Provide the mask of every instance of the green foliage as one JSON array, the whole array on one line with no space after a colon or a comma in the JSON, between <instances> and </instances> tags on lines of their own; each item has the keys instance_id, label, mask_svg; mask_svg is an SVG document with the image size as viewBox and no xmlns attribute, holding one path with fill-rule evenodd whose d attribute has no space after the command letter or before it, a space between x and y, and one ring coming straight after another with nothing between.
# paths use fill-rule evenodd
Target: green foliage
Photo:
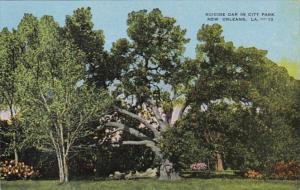
<instances>
[{"instance_id":1,"label":"green foliage","mask_svg":"<svg viewBox=\"0 0 300 190\"><path fill-rule=\"evenodd\" d=\"M55 152L58 160L65 163L59 163L59 170L63 167L64 172L67 177L67 164L70 154L79 151L76 146L80 145L81 139L94 134L94 126L89 126L88 123L97 121L103 114L110 105L111 101L107 92L101 89L97 89L91 85L87 85L86 78L86 55L73 41L65 37L62 28L54 20L52 16L43 16L40 20L26 13L18 27L18 31L11 33L5 29L1 34L1 41L5 41L1 54L1 58L4 62L3 67L3 74L8 76L0 76L5 85L11 87L3 92L8 94L11 101L7 101L10 110L15 109L18 113L18 122L25 126L25 132L18 129L18 133L23 132L26 136L25 140L28 144L27 148L34 147L40 151ZM13 132L13 145L16 155L16 148L21 149L15 137L17 132ZM16 118L12 118L14 126L16 126Z\"/></svg>"},{"instance_id":2,"label":"green foliage","mask_svg":"<svg viewBox=\"0 0 300 190\"><path fill-rule=\"evenodd\" d=\"M151 97L155 99L162 98L164 89L162 88L162 84L171 84L173 75L182 63L184 49L184 45L189 41L185 37L186 30L182 29L179 25L176 25L176 19L164 16L159 9L154 9L148 13L146 10L134 11L129 14L127 22L128 26L127 32L130 39L130 42L123 38L115 43L112 49L113 56L115 56L117 60L127 65L123 68L118 89L117 94L123 94L127 97L134 97L137 103L145 102L145 100Z\"/></svg>"},{"instance_id":3,"label":"green foliage","mask_svg":"<svg viewBox=\"0 0 300 190\"><path fill-rule=\"evenodd\" d=\"M20 63L22 50L21 47L20 38L17 32L14 29L11 33L6 27L0 33L0 92L0 110L9 114L9 120L1 122L0 134L2 137L2 143L7 144L1 148L5 156L10 156L14 152L16 161L18 158L18 152L25 146L24 137L24 130L21 124L18 119L18 108L20 100L20 95L17 90L17 84L16 79L18 75L17 68Z\"/></svg>"},{"instance_id":4,"label":"green foliage","mask_svg":"<svg viewBox=\"0 0 300 190\"><path fill-rule=\"evenodd\" d=\"M22 49L25 50L29 47L36 47L36 46L38 43L38 21L37 17L33 16L32 14L26 13L25 13L19 24L17 28L17 32L20 39Z\"/></svg>"},{"instance_id":5,"label":"green foliage","mask_svg":"<svg viewBox=\"0 0 300 190\"><path fill-rule=\"evenodd\" d=\"M164 16L159 9L134 11L128 14L128 39L120 39L113 43L110 53L104 49L104 35L102 30L94 30L91 8L78 8L71 16L67 16L65 26L61 28L52 16L43 16L39 19L31 14L25 14L16 30L9 31L6 27L0 33L0 82L1 110L10 110L13 117L10 122L1 121L0 135L1 141L1 154L12 158L12 152L21 152L25 147L23 158L28 152L48 151L46 156L50 156L51 152L55 151L58 157L64 155L67 159L72 153L75 159L69 163L74 166L81 161L84 168L91 163L90 172L96 166L98 175L106 175L116 170L124 171L130 169L143 170L152 165L154 156L149 148L135 147L113 147L110 140L102 147L101 141L106 134L94 131L101 117L106 113L113 101L107 90L113 83L117 88L110 88L115 101L121 99L122 103L116 103L138 115L141 111L147 112L155 107L163 110L166 117L165 125L171 125L164 131L158 126L158 133L162 133L162 137L157 140L148 128L139 129L140 122L127 115L117 120L138 130L153 141L154 146L159 144L164 156L174 162L176 169L187 168L191 163L212 161L218 152L226 167L242 169L268 170L275 162L282 161L299 160L300 118L300 82L289 76L286 69L276 64L267 58L267 51L254 48L235 47L232 42L227 42L222 35L223 30L220 24L203 25L196 36L200 43L196 49L197 55L195 59L186 58L182 55L189 40L185 37L186 31L179 26L174 18ZM177 111L181 112L180 107L186 108L183 119L171 124L172 114ZM123 133L123 140L138 140L131 135ZM144 113L150 117L155 117L149 113ZM80 171L74 168L73 173Z\"/></svg>"},{"instance_id":6,"label":"green foliage","mask_svg":"<svg viewBox=\"0 0 300 190\"><path fill-rule=\"evenodd\" d=\"M196 133L186 126L182 125L183 124L178 124L178 126L167 129L163 134L163 138L161 139L160 146L162 150L166 157L170 159L175 165L176 169L185 169L190 168L191 163L202 162L207 162L209 155L209 150L203 147L196 135Z\"/></svg>"},{"instance_id":7,"label":"green foliage","mask_svg":"<svg viewBox=\"0 0 300 190\"><path fill-rule=\"evenodd\" d=\"M63 31L66 38L72 41L81 51L85 53L85 63L87 66L87 78L89 82L95 84L99 87L107 87L108 83L114 80L119 75L120 67L119 63L111 61L112 58L110 56L104 49L104 35L102 30L94 30L93 27L91 8L80 8L74 11L72 16L66 16L66 24Z\"/></svg>"},{"instance_id":8,"label":"green foliage","mask_svg":"<svg viewBox=\"0 0 300 190\"><path fill-rule=\"evenodd\" d=\"M198 39L201 43L197 48L198 52L196 61L200 66L197 75L194 76L195 86L190 89L188 100L192 102L190 111L188 115L185 119L184 125L189 125L195 133L199 134L199 139L202 143L202 146L206 147L213 152L221 152L226 165L232 167L241 169L249 167L254 168L265 169L277 160L297 159L299 138L295 134L294 124L298 115L296 102L298 93L297 81L290 77L285 70L266 58L266 51L255 49L257 48L235 48L231 42L225 42L220 25L215 24L213 25L203 25L198 34ZM285 148L290 146L290 150Z\"/></svg>"},{"instance_id":9,"label":"green foliage","mask_svg":"<svg viewBox=\"0 0 300 190\"><path fill-rule=\"evenodd\" d=\"M68 138L69 143L74 143L78 137L87 135L89 129L82 127L90 121L98 119L110 102L107 98L109 94L99 91L92 87L88 87L84 81L85 77L85 56L83 52L78 49L75 45L61 37L58 24L49 16L43 16L39 22L39 32L38 34L39 44L34 51L30 51L30 46L25 53L24 60L30 64L30 68L25 65L18 66L18 89L22 96L22 102L21 111L23 115L23 119L31 126L31 135L39 134L39 140L34 140L35 143L46 141L46 145L52 144L49 136L51 133L53 125L60 124L64 126L65 131L62 135ZM22 77L26 75L26 78Z\"/></svg>"}]
</instances>

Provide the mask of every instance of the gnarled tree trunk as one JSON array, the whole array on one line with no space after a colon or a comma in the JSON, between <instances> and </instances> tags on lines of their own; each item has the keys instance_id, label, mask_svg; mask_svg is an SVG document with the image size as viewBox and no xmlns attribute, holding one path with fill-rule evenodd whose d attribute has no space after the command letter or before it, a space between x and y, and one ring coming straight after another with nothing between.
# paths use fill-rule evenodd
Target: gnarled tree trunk
<instances>
[{"instance_id":1,"label":"gnarled tree trunk","mask_svg":"<svg viewBox=\"0 0 300 190\"><path fill-rule=\"evenodd\" d=\"M143 141L123 141L122 145L123 144L126 145L144 145L150 148L155 153L156 157L160 160L159 173L158 179L161 180L176 180L180 179L179 173L175 170L174 164L169 160L164 158L163 153L162 155L161 150L153 141L145 140Z\"/></svg>"},{"instance_id":2,"label":"gnarled tree trunk","mask_svg":"<svg viewBox=\"0 0 300 190\"><path fill-rule=\"evenodd\" d=\"M162 137L162 133L166 130L168 126L173 126L178 119L180 119L184 111L187 107L186 104L181 105L177 105L176 109L174 109L174 113L172 114L172 118L169 122L163 117L155 103L149 100L149 105L152 111L157 124L160 126L156 127L148 120L135 113L122 109L118 107L115 107L115 110L119 113L130 117L138 121L151 131L152 131L154 137L147 136L147 135L137 129L125 125L125 124L118 122L113 122L109 121L105 123L105 126L101 126L97 127L98 130L102 129L106 126L107 127L114 127L120 130L125 131L134 136L140 139L135 141L123 141L122 144L125 145L143 145L149 147L155 154L159 158L161 162L159 169L159 180L175 180L180 179L179 173L175 169L174 164L169 160L164 157L159 146L159 141Z\"/></svg>"},{"instance_id":3,"label":"gnarled tree trunk","mask_svg":"<svg viewBox=\"0 0 300 190\"><path fill-rule=\"evenodd\" d=\"M162 160L159 170L159 180L176 180L180 179L179 173L175 170L173 163L171 162L167 159L162 159Z\"/></svg>"},{"instance_id":4,"label":"gnarled tree trunk","mask_svg":"<svg viewBox=\"0 0 300 190\"><path fill-rule=\"evenodd\" d=\"M217 151L215 154L215 160L216 158L215 163L215 170L218 172L224 171L223 161L222 158L221 154Z\"/></svg>"}]
</instances>

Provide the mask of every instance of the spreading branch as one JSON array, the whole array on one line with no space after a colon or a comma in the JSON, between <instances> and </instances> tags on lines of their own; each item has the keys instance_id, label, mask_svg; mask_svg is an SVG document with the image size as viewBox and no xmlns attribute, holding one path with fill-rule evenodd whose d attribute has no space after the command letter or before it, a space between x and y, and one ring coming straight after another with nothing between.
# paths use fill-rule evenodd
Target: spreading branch
<instances>
[{"instance_id":1,"label":"spreading branch","mask_svg":"<svg viewBox=\"0 0 300 190\"><path fill-rule=\"evenodd\" d=\"M139 121L145 125L146 127L152 131L155 137L159 137L160 136L160 132L151 125L148 121L141 117L136 114L133 113L128 111L115 106L114 109L115 107L116 111L122 114L126 115Z\"/></svg>"},{"instance_id":2,"label":"spreading branch","mask_svg":"<svg viewBox=\"0 0 300 190\"><path fill-rule=\"evenodd\" d=\"M109 122L104 125L106 126L100 126L96 128L99 130L100 130L106 127L107 126L111 127L115 127L120 130L127 132L136 137L143 140L151 140L151 138L150 138L139 131L133 128L127 126L121 123L117 122Z\"/></svg>"},{"instance_id":3,"label":"spreading branch","mask_svg":"<svg viewBox=\"0 0 300 190\"><path fill-rule=\"evenodd\" d=\"M160 113L159 112L158 108L155 104L155 103L151 101L150 104L151 104L151 108L153 112L155 117L159 124L162 130L165 130L168 124L162 117Z\"/></svg>"}]
</instances>

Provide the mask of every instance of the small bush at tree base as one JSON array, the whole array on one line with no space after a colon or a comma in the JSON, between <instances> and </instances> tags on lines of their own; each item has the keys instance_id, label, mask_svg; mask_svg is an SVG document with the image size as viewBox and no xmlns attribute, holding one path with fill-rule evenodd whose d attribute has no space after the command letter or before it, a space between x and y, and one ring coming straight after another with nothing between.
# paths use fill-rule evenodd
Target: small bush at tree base
<instances>
[{"instance_id":1,"label":"small bush at tree base","mask_svg":"<svg viewBox=\"0 0 300 190\"><path fill-rule=\"evenodd\" d=\"M199 162L200 163L195 163L190 166L191 170L198 171L206 170L207 169L207 165L205 163Z\"/></svg>"},{"instance_id":2,"label":"small bush at tree base","mask_svg":"<svg viewBox=\"0 0 300 190\"><path fill-rule=\"evenodd\" d=\"M286 163L284 162L278 162L273 165L271 169L271 177L278 179L296 179L300 177L300 164L295 161L290 161Z\"/></svg>"},{"instance_id":3,"label":"small bush at tree base","mask_svg":"<svg viewBox=\"0 0 300 190\"><path fill-rule=\"evenodd\" d=\"M8 161L7 159L6 161L0 162L0 176L7 180L27 179L31 179L32 178L37 177L39 172L34 170L32 166L25 165L25 163L23 162L17 162L17 163L13 160Z\"/></svg>"},{"instance_id":4,"label":"small bush at tree base","mask_svg":"<svg viewBox=\"0 0 300 190\"><path fill-rule=\"evenodd\" d=\"M262 178L262 174L260 172L253 170L249 170L243 175L246 177L256 179L261 179Z\"/></svg>"}]
</instances>

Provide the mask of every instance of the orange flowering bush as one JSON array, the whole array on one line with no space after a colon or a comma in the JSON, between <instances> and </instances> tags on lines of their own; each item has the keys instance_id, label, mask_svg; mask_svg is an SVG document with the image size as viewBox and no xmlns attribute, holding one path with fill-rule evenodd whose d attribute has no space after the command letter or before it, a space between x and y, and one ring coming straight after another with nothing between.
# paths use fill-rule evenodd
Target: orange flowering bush
<instances>
[{"instance_id":1,"label":"orange flowering bush","mask_svg":"<svg viewBox=\"0 0 300 190\"><path fill-rule=\"evenodd\" d=\"M30 179L30 178L38 176L38 171L34 171L33 167L31 166L25 165L25 163L24 162L20 162L16 163L15 162L14 160L9 161L5 160L7 161L0 162L0 176L4 178L5 179L11 180L12 179Z\"/></svg>"},{"instance_id":2,"label":"orange flowering bush","mask_svg":"<svg viewBox=\"0 0 300 190\"><path fill-rule=\"evenodd\" d=\"M290 161L286 163L284 162L278 162L273 165L271 169L271 175L273 178L280 179L296 179L300 177L300 164L295 161Z\"/></svg>"},{"instance_id":3,"label":"orange flowering bush","mask_svg":"<svg viewBox=\"0 0 300 190\"><path fill-rule=\"evenodd\" d=\"M260 172L253 170L249 170L243 175L246 177L256 179L261 179L262 178L262 174Z\"/></svg>"}]
</instances>

